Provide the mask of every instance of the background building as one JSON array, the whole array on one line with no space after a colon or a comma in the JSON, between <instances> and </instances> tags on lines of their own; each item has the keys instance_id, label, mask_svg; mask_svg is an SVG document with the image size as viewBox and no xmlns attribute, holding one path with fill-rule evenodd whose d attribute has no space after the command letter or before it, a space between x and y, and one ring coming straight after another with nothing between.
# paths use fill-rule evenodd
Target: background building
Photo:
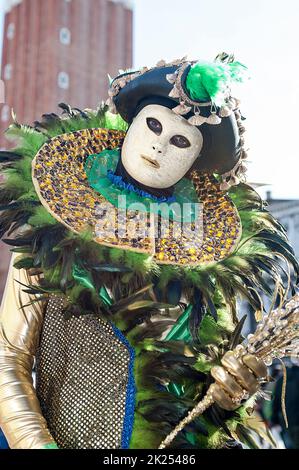
<instances>
[{"instance_id":1,"label":"background building","mask_svg":"<svg viewBox=\"0 0 299 470\"><path fill-rule=\"evenodd\" d=\"M5 145L3 132L9 123L12 107L20 122L31 123L45 112L56 112L58 102L65 101L76 107L96 107L101 100L106 98L108 80L107 73L114 76L120 68L128 68L132 66L132 11L126 3L120 1L102 0L11 0L6 2L2 64L2 79L5 85L5 103L0 110L0 147Z\"/></svg>"},{"instance_id":2,"label":"background building","mask_svg":"<svg viewBox=\"0 0 299 470\"><path fill-rule=\"evenodd\" d=\"M272 199L270 192L267 192L267 196L268 208L271 213L280 221L287 231L288 237L297 257L299 258L299 200Z\"/></svg>"},{"instance_id":3,"label":"background building","mask_svg":"<svg viewBox=\"0 0 299 470\"><path fill-rule=\"evenodd\" d=\"M107 99L108 81L107 73L112 76L117 75L118 69L132 68L132 28L133 14L129 2L112 0L6 0L3 36L2 70L1 77L5 86L5 103L0 105L0 147L5 148L8 144L3 134L11 121L11 112L13 108L19 122L31 124L43 114L58 111L57 104L65 101L74 107L85 108L96 108L101 101ZM7 270L9 255L5 245L0 245L0 299Z\"/></svg>"},{"instance_id":4,"label":"background building","mask_svg":"<svg viewBox=\"0 0 299 470\"><path fill-rule=\"evenodd\" d=\"M271 191L267 191L266 196L267 208L276 219L283 225L287 232L288 238L291 245L295 252L296 257L299 259L299 200L285 199L272 199ZM240 309L240 315L248 314L244 330L248 333L255 331L257 324L255 318L253 309L249 307L245 302L244 304ZM269 308L269 301L264 296L265 307ZM287 282L286 278L284 282ZM273 287L273 293L274 291L274 285Z\"/></svg>"}]
</instances>

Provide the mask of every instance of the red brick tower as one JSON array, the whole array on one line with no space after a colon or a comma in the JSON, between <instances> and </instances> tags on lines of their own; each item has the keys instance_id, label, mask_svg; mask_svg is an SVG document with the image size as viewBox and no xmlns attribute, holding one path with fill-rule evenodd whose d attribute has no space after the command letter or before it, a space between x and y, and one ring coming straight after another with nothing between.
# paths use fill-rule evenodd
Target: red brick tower
<instances>
[{"instance_id":1,"label":"red brick tower","mask_svg":"<svg viewBox=\"0 0 299 470\"><path fill-rule=\"evenodd\" d=\"M132 67L132 12L129 2L114 0L4 0L5 15L1 77L5 86L5 103L0 105L0 147L4 148L8 145L3 133L11 121L11 108L15 112L19 122L30 124L44 113L57 112L57 103L66 102L74 107L85 108L94 108L103 100L107 99L108 79L107 74L116 75L118 70ZM8 262L8 250L0 243L0 300Z\"/></svg>"},{"instance_id":2,"label":"red brick tower","mask_svg":"<svg viewBox=\"0 0 299 470\"><path fill-rule=\"evenodd\" d=\"M108 84L107 73L113 76L120 69L132 67L132 11L127 2L106 0L6 0L2 65L2 79L5 85L5 104L0 107L0 146L4 147L3 132L10 122L11 108L13 108L20 122L31 123L45 112L56 112L58 102L65 101L76 107L96 107L102 99L106 99Z\"/></svg>"}]
</instances>

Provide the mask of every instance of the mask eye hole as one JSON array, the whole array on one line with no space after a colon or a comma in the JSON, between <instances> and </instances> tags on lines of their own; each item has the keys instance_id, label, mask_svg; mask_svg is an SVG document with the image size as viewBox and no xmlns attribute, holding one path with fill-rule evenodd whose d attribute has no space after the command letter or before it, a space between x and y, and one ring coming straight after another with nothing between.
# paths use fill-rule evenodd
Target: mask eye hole
<instances>
[{"instance_id":1,"label":"mask eye hole","mask_svg":"<svg viewBox=\"0 0 299 470\"><path fill-rule=\"evenodd\" d=\"M191 146L191 144L189 140L185 137L181 135L175 135L170 139L170 143L173 145L174 145L179 148L187 148Z\"/></svg>"},{"instance_id":2,"label":"mask eye hole","mask_svg":"<svg viewBox=\"0 0 299 470\"><path fill-rule=\"evenodd\" d=\"M162 131L163 130L162 125L156 118L148 117L146 120L148 128L157 135L161 135Z\"/></svg>"}]
</instances>

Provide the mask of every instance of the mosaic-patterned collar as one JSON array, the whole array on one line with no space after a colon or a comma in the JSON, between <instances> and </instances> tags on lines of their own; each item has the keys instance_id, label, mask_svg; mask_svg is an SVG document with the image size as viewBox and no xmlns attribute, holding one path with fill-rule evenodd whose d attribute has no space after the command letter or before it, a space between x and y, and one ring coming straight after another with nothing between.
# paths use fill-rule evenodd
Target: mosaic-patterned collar
<instances>
[{"instance_id":1,"label":"mosaic-patterned collar","mask_svg":"<svg viewBox=\"0 0 299 470\"><path fill-rule=\"evenodd\" d=\"M79 233L85 231L87 227L92 229L95 242L107 246L144 253L154 257L157 263L182 265L184 266L215 262L226 258L237 246L241 233L241 224L237 210L228 195L220 189L220 185L213 175L201 174L194 171L190 178L198 199L202 203L201 225L198 230L194 222L179 224L170 219L167 227L163 225L166 218L163 213L159 215L138 210L138 206L127 208L126 205L116 207L106 198L90 186L85 170L86 161L90 155L101 153L105 149L114 149L121 146L125 135L123 131L104 129L98 129L86 129L58 136L48 141L38 152L33 162L33 181L41 202L53 216L72 231Z\"/></svg>"}]
</instances>

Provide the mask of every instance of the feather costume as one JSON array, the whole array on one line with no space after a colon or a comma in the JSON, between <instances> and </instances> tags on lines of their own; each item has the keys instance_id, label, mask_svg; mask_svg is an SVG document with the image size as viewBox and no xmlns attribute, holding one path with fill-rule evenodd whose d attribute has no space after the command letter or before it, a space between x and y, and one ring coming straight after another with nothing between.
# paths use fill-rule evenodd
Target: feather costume
<instances>
[{"instance_id":1,"label":"feather costume","mask_svg":"<svg viewBox=\"0 0 299 470\"><path fill-rule=\"evenodd\" d=\"M33 353L37 361L37 395L39 400L41 427L45 426L43 437L32 443L27 435L15 440L12 436L13 428L4 421L6 384L0 381L0 423L12 447L32 447L53 446L77 448L158 448L160 443L205 394L211 383L210 369L218 364L223 354L242 342L242 325L237 316L237 299L246 300L255 311L262 311L261 294L272 297L274 284L280 293L285 290L283 265L290 266L296 278L299 268L283 227L273 218L256 192L244 183L232 186L222 193L216 175L201 176L201 187L213 188L205 200L206 210L222 197L223 208L229 205L230 231L240 224L240 233L231 232L213 246L213 259L207 252L198 263L164 263L159 250L131 249L96 240L92 228L84 223L84 210L76 206L81 197L75 186L72 201L68 199L76 170L63 181L69 185L67 194L60 192L54 200L52 190L67 152L71 153L74 144L79 167L83 167L88 157L100 153L103 149L120 148L128 125L119 115L113 116L104 105L95 111L74 109L62 103L63 115L49 114L31 127L14 122L7 131L7 137L18 142L13 150L0 153L1 164L5 178L0 190L1 212L0 236L14 251L14 271L26 272L26 279L19 279L19 288L26 300L22 299L22 309L39 310L43 319L37 328L38 348ZM251 433L255 431L272 441L266 427L252 415L254 396L235 411L225 411L215 404L178 434L172 444L172 448L229 448L236 439L252 448L257 446ZM8 359L8 339L2 335L1 367ZM41 160L50 169L45 178L43 166L39 166ZM28 419L28 432L34 434L35 429ZM16 416L16 428L21 425ZM205 237L210 229L207 222ZM233 244L227 241L235 236ZM10 310L12 320L15 312Z\"/></svg>"}]
</instances>

